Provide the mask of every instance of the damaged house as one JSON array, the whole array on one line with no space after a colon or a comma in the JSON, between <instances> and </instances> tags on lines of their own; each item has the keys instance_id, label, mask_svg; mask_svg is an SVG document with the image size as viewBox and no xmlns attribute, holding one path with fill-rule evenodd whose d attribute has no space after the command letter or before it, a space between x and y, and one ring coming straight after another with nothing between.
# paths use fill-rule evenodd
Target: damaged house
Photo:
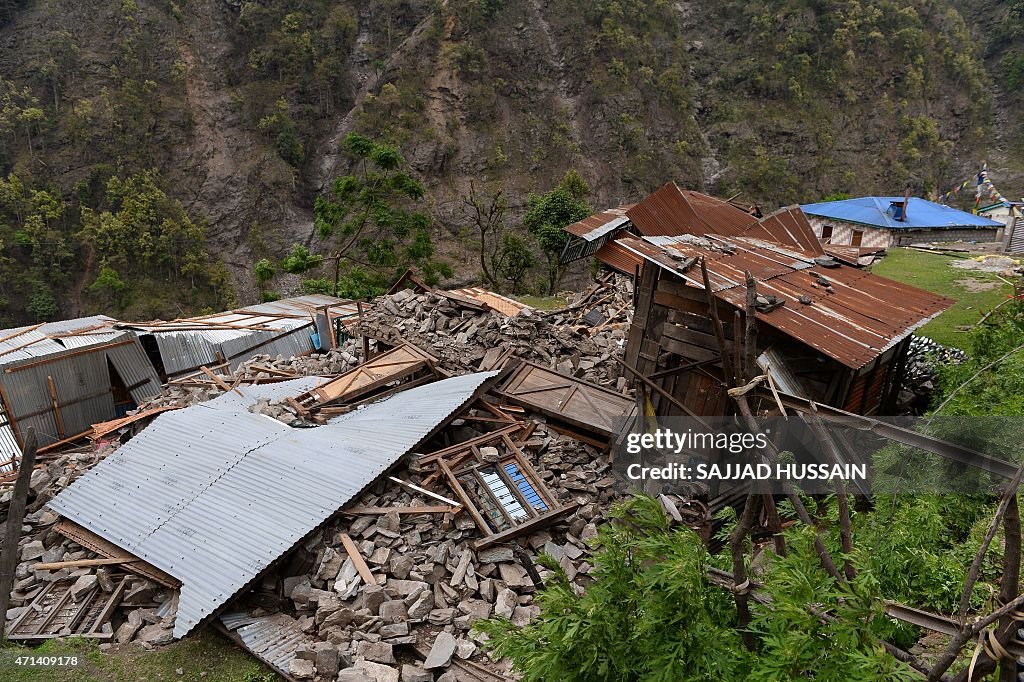
<instances>
[{"instance_id":1,"label":"damaged house","mask_svg":"<svg viewBox=\"0 0 1024 682\"><path fill-rule=\"evenodd\" d=\"M358 306L355 302L324 295L307 295L255 305L232 311L169 321L158 321L143 323L122 323L117 326L135 332L160 375L169 379L176 379L198 371L202 367L235 370L245 361L257 354L291 357L333 347L332 339L344 334L344 329L358 319Z\"/></svg>"},{"instance_id":2,"label":"damaged house","mask_svg":"<svg viewBox=\"0 0 1024 682\"><path fill-rule=\"evenodd\" d=\"M95 316L0 331L0 472L12 472L28 427L34 428L41 448L49 448L81 437L90 430L92 424L123 415L144 401L160 394L162 390L160 380L137 338L132 333L112 328L114 319L104 316Z\"/></svg>"},{"instance_id":3,"label":"damaged house","mask_svg":"<svg viewBox=\"0 0 1024 682\"><path fill-rule=\"evenodd\" d=\"M658 389L651 397L658 415L723 415L729 410L722 358L722 342L732 367L752 359L760 372L769 373L779 391L861 414L884 414L892 408L912 332L952 305L951 300L844 265L825 252L799 207L789 207L759 219L725 202L668 184L626 211L600 238L604 243L592 253L609 266L637 277L634 315L626 349L626 364ZM587 252L588 239L576 225L567 229L574 237L566 248L567 257ZM752 338L747 332L747 316L752 313L757 320ZM723 340L716 337L715 316L721 321Z\"/></svg>"}]
</instances>

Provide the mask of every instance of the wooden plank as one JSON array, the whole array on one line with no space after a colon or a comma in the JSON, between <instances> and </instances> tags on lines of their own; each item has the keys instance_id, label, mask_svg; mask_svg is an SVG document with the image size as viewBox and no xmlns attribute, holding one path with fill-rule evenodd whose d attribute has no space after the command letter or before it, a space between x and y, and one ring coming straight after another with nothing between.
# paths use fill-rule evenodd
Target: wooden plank
<instances>
[{"instance_id":1,"label":"wooden plank","mask_svg":"<svg viewBox=\"0 0 1024 682\"><path fill-rule=\"evenodd\" d=\"M677 310L700 315L707 315L708 307L706 303L661 291L654 293L653 300L654 304L673 310Z\"/></svg>"},{"instance_id":2,"label":"wooden plank","mask_svg":"<svg viewBox=\"0 0 1024 682\"><path fill-rule=\"evenodd\" d=\"M299 401L310 406L322 406L339 402L350 402L395 381L399 381L433 365L433 357L409 344L403 344L381 355L298 397Z\"/></svg>"},{"instance_id":3,"label":"wooden plank","mask_svg":"<svg viewBox=\"0 0 1024 682\"><path fill-rule=\"evenodd\" d=\"M352 507L342 510L342 514L353 515L383 515L392 512L396 512L399 514L419 514L456 513L461 510L461 506L433 505L422 505L420 506L390 507L368 506L360 506Z\"/></svg>"},{"instance_id":4,"label":"wooden plank","mask_svg":"<svg viewBox=\"0 0 1024 682\"><path fill-rule=\"evenodd\" d=\"M542 515L533 518L523 523L496 534L485 537L473 543L474 549L480 550L493 545L502 543L524 534L528 534L552 524L569 515L577 509L578 504L574 502L568 505L556 508Z\"/></svg>"},{"instance_id":5,"label":"wooden plank","mask_svg":"<svg viewBox=\"0 0 1024 682\"><path fill-rule=\"evenodd\" d=\"M461 506L459 502L432 492L421 487L393 476L389 476L388 479L414 491L425 495L453 506Z\"/></svg>"},{"instance_id":6,"label":"wooden plank","mask_svg":"<svg viewBox=\"0 0 1024 682\"><path fill-rule=\"evenodd\" d=\"M615 430L615 420L629 412L633 402L626 397L603 387L564 375L530 362L523 362L498 389L497 393L503 398L543 413L557 420L609 438Z\"/></svg>"},{"instance_id":7,"label":"wooden plank","mask_svg":"<svg viewBox=\"0 0 1024 682\"><path fill-rule=\"evenodd\" d=\"M112 558L130 556L134 557L121 548L79 525L66 519L62 519L54 528L57 532L100 555ZM181 587L181 582L177 579L143 560L140 559L124 565L127 570L150 579L168 588L175 589Z\"/></svg>"},{"instance_id":8,"label":"wooden plank","mask_svg":"<svg viewBox=\"0 0 1024 682\"><path fill-rule=\"evenodd\" d=\"M63 418L58 402L55 384L52 376L47 376L48 386L50 397L58 428L58 435L62 440L66 437Z\"/></svg>"},{"instance_id":9,"label":"wooden plank","mask_svg":"<svg viewBox=\"0 0 1024 682\"><path fill-rule=\"evenodd\" d=\"M223 391L227 393L233 390L231 386L230 386L217 375L204 365L200 370L215 382ZM240 395L244 395L239 389L233 389Z\"/></svg>"},{"instance_id":10,"label":"wooden plank","mask_svg":"<svg viewBox=\"0 0 1024 682\"><path fill-rule=\"evenodd\" d=\"M357 546L350 536L346 533L341 533L339 537L345 549L363 580L368 585L377 585L376 580L362 556Z\"/></svg>"},{"instance_id":11,"label":"wooden plank","mask_svg":"<svg viewBox=\"0 0 1024 682\"><path fill-rule=\"evenodd\" d=\"M702 347L676 340L664 335L659 342L660 346L665 350L691 361L696 361L700 362L718 360L719 358L717 351L712 351Z\"/></svg>"},{"instance_id":12,"label":"wooden plank","mask_svg":"<svg viewBox=\"0 0 1024 682\"><path fill-rule=\"evenodd\" d=\"M34 428L29 428L17 478L7 514L3 546L0 550L0 642L4 639L6 619L2 615L7 613L13 588L19 553L18 541L20 537L26 509L30 483L36 452L37 439Z\"/></svg>"},{"instance_id":13,"label":"wooden plank","mask_svg":"<svg viewBox=\"0 0 1024 682\"><path fill-rule=\"evenodd\" d=\"M17 331L0 338L0 343L6 342L21 335L34 331L38 329L46 323L40 323L30 327Z\"/></svg>"},{"instance_id":14,"label":"wooden plank","mask_svg":"<svg viewBox=\"0 0 1024 682\"><path fill-rule=\"evenodd\" d=\"M670 323L663 324L662 334L675 340L699 346L708 350L717 351L717 344L715 336L712 334ZM727 344L730 348L733 344Z\"/></svg>"},{"instance_id":15,"label":"wooden plank","mask_svg":"<svg viewBox=\"0 0 1024 682\"><path fill-rule=\"evenodd\" d=\"M23 364L12 366L5 369L5 373L12 373L38 366L44 365L82 355L109 350L118 347L131 344L136 343L136 338L130 338L122 341L79 349L68 353L64 353Z\"/></svg>"},{"instance_id":16,"label":"wooden plank","mask_svg":"<svg viewBox=\"0 0 1024 682\"><path fill-rule=\"evenodd\" d=\"M481 533L485 535L490 535L492 531L477 509L468 495L457 479L448 465L442 458L437 461L438 467L445 475L451 488L461 500L463 505L473 519Z\"/></svg>"},{"instance_id":17,"label":"wooden plank","mask_svg":"<svg viewBox=\"0 0 1024 682\"><path fill-rule=\"evenodd\" d=\"M54 571L66 568L73 568L110 565L136 562L141 560L138 557L130 556L119 557L88 559L83 559L68 561L35 564L32 570L49 570Z\"/></svg>"}]
</instances>

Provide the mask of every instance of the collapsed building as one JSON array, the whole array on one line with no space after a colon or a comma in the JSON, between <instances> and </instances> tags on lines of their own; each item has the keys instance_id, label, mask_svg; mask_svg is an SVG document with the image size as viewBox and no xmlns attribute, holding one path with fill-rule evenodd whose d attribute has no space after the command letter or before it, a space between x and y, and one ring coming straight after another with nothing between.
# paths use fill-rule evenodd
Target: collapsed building
<instances>
[{"instance_id":1,"label":"collapsed building","mask_svg":"<svg viewBox=\"0 0 1024 682\"><path fill-rule=\"evenodd\" d=\"M627 372L640 374L659 414L727 414L723 359L752 357L779 387L785 409L809 399L822 403L822 418L849 417L825 404L863 414L883 410L912 330L948 306L947 300L876 277L828 257L796 208L758 218L726 202L668 186L643 202L588 219L566 248L581 258L591 254L625 275L606 276L560 310L542 312L482 290L437 291L408 276L400 287L351 313L345 302L307 301L309 308L251 307L225 315L126 328L167 379L165 391L119 419L93 427L89 445L45 456L32 473L29 512L20 544L7 631L15 641L35 642L72 634L112 643L158 646L207 626L219 629L287 679L356 682L508 680L508 664L485 656L472 623L497 614L523 626L540 612L533 598L552 574L538 563L540 553L553 558L579 592L588 585L594 539L611 503L629 492L611 472L611 444L638 409ZM729 500L661 496L667 513L711 542L715 514ZM932 451L967 462L980 455L943 444ZM921 436L896 430L892 438L919 445ZM754 345L747 345L747 319L755 320ZM274 346L282 337L299 348Z\"/></svg>"},{"instance_id":2,"label":"collapsed building","mask_svg":"<svg viewBox=\"0 0 1024 682\"><path fill-rule=\"evenodd\" d=\"M567 228L573 238L565 248L565 261L591 253L614 269L634 275L637 290L625 361L645 382L658 387L652 398L657 415L723 415L730 411L724 367L748 362L769 375L782 392L863 415L892 413L913 331L953 305L949 299L843 264L825 252L799 207L789 207L759 219L715 198L681 190L671 182L636 205ZM716 317L724 339L716 336ZM750 315L757 319L751 330Z\"/></svg>"},{"instance_id":3,"label":"collapsed building","mask_svg":"<svg viewBox=\"0 0 1024 682\"><path fill-rule=\"evenodd\" d=\"M112 329L113 318L96 316L0 331L0 472L13 472L28 428L34 429L41 447L48 448L80 438L91 429L92 424L123 415L138 404L161 394L161 382L138 340L132 333Z\"/></svg>"},{"instance_id":4,"label":"collapsed building","mask_svg":"<svg viewBox=\"0 0 1024 682\"><path fill-rule=\"evenodd\" d=\"M32 474L31 498L8 618L9 638L30 643L74 633L107 644L133 642L154 647L206 626L218 628L288 679L399 680L504 679L505 668L487 659L469 631L474 620L500 614L524 624L539 611L531 599L550 574L535 561L541 552L555 556L577 586L586 584L591 539L613 496L608 457L612 422L630 411L633 400L616 389L614 358L621 355L628 321L629 289L607 282L596 285L571 308L550 316L476 292L398 291L363 309L363 322L326 353L288 357L260 354L231 369L172 379L163 394L122 418L94 427L91 445L46 455ZM442 330L453 333L450 352L434 355ZM596 400L605 413L592 419L589 405Z\"/></svg>"},{"instance_id":5,"label":"collapsed building","mask_svg":"<svg viewBox=\"0 0 1024 682\"><path fill-rule=\"evenodd\" d=\"M162 381L184 379L206 367L211 372L233 371L256 354L290 357L312 353L322 337L327 347L358 319L357 303L326 296L303 296L212 315L140 324L125 323L102 315L4 330L0 331L0 475L14 471L25 431L32 427L43 451L84 438L95 424L119 417L162 392Z\"/></svg>"}]
</instances>

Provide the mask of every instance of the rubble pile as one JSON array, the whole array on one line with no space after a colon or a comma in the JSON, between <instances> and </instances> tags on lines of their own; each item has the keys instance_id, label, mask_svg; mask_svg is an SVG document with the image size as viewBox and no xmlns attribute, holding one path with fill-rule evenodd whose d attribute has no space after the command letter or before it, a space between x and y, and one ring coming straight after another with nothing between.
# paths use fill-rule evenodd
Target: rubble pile
<instances>
[{"instance_id":1,"label":"rubble pile","mask_svg":"<svg viewBox=\"0 0 1024 682\"><path fill-rule=\"evenodd\" d=\"M321 354L286 357L279 355L273 358L265 354L258 355L239 366L234 372L219 376L228 386L241 385L278 379L295 378L310 376L329 376L341 374L357 366L360 361L359 340L349 339L340 347ZM186 383L169 383L162 394L139 409L167 406L184 407L211 399L223 393L223 389L211 381L197 381ZM273 374L265 370L273 370Z\"/></svg>"},{"instance_id":2,"label":"rubble pile","mask_svg":"<svg viewBox=\"0 0 1024 682\"><path fill-rule=\"evenodd\" d=\"M60 615L62 607L59 597L67 589L71 608L89 598L97 601L109 599L121 579L126 581L120 604L126 618L106 621L100 625L99 632L112 635L112 640L119 643L137 640L147 647L171 642L176 600L174 591L140 576L123 574L119 566L83 566L44 570L36 567L43 564L96 559L98 555L56 531L58 515L43 507L58 493L117 447L113 444L103 448L102 452L80 452L66 453L32 473L28 508L19 545L14 587L6 617L9 623L23 616L37 596L52 584L66 589L53 591L54 597L39 607L41 616ZM12 496L12 489L7 489L0 498L0 514L6 516Z\"/></svg>"},{"instance_id":3,"label":"rubble pile","mask_svg":"<svg viewBox=\"0 0 1024 682\"><path fill-rule=\"evenodd\" d=\"M897 402L897 410L903 414L922 414L927 409L936 388L938 368L945 365L963 363L967 358L966 353L958 348L944 346L927 337L914 335L911 339L907 355L905 371L902 376Z\"/></svg>"},{"instance_id":4,"label":"rubble pile","mask_svg":"<svg viewBox=\"0 0 1024 682\"><path fill-rule=\"evenodd\" d=\"M537 587L529 574L535 571L544 581L551 573L536 561L541 552L553 557L581 590L590 570L588 542L595 538L602 513L614 496L608 462L591 447L548 430L542 423L531 437L537 470L552 489L559 491L562 502L576 501L580 507L562 522L514 541L475 551L471 543L480 537L467 512L443 521L439 514L403 514L402 508L432 503L428 498L387 480L364 494L352 508L392 508L389 512L342 517L305 545L275 579L269 576L251 600L292 614L310 640L291 663L289 673L297 679L366 681L401 680L463 680L458 661L472 661L501 673L506 670L485 658L470 627L476 620L498 615L523 626L540 611L532 600ZM351 537L378 584L364 583L340 536ZM398 475L417 484L423 481L410 471Z\"/></svg>"},{"instance_id":5,"label":"rubble pile","mask_svg":"<svg viewBox=\"0 0 1024 682\"><path fill-rule=\"evenodd\" d=\"M543 312L527 308L513 318L491 310L483 311L468 309L457 302L433 292L417 293L412 290L404 290L375 300L371 309L364 311L360 324L362 330L370 336L390 345L409 342L436 356L443 370L461 374L476 368L490 349L506 349L519 357L596 384L615 387L620 373L614 359L623 352L631 313L631 281L620 277L615 283L596 287L563 310Z\"/></svg>"}]
</instances>

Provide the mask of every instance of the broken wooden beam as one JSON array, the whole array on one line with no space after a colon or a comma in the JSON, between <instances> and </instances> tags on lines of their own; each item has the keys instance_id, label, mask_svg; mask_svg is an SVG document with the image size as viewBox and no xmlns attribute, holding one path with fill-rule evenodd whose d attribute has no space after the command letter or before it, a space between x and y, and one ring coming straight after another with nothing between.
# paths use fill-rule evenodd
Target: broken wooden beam
<instances>
[{"instance_id":1,"label":"broken wooden beam","mask_svg":"<svg viewBox=\"0 0 1024 682\"><path fill-rule=\"evenodd\" d=\"M346 533L341 533L339 537L346 551L351 559L359 574L367 585L377 585L376 580L362 556L357 546L350 536Z\"/></svg>"}]
</instances>

